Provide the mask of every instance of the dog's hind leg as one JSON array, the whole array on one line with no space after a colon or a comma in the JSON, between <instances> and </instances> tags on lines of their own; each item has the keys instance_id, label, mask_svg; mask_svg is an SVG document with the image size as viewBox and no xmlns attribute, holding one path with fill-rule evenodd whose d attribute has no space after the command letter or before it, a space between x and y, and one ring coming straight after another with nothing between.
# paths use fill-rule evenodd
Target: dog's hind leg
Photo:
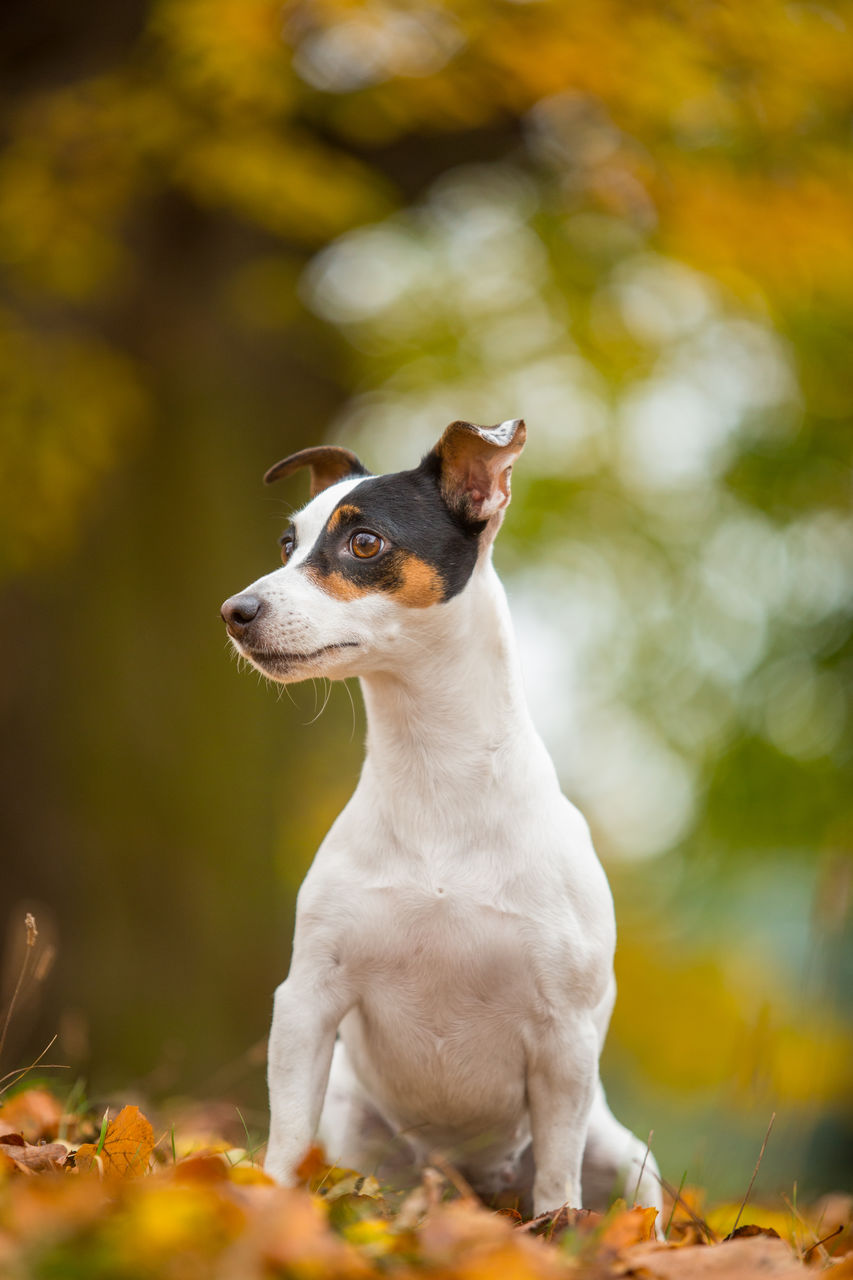
<instances>
[{"instance_id":1,"label":"dog's hind leg","mask_svg":"<svg viewBox=\"0 0 853 1280\"><path fill-rule=\"evenodd\" d=\"M591 1111L582 1169L583 1204L586 1209L604 1210L615 1196L623 1198L630 1208L634 1203L644 1206L654 1206L658 1211L656 1229L660 1231L662 1216L662 1194L656 1161L646 1145L615 1118L609 1108L603 1088L599 1081Z\"/></svg>"}]
</instances>

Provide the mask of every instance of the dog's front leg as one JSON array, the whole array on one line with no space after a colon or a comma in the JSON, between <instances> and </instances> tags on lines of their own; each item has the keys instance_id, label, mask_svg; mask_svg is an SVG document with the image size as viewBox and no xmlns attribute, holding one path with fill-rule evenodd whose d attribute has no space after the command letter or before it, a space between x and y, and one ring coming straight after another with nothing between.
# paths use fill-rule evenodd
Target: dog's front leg
<instances>
[{"instance_id":1,"label":"dog's front leg","mask_svg":"<svg viewBox=\"0 0 853 1280\"><path fill-rule=\"evenodd\" d=\"M296 1177L295 1171L312 1142L318 1126L329 1074L337 1027L346 1009L326 993L319 993L316 984L306 985L292 974L276 991L268 1054L268 1078L271 1119L269 1140L264 1165L266 1172L281 1183L292 1184Z\"/></svg>"},{"instance_id":2,"label":"dog's front leg","mask_svg":"<svg viewBox=\"0 0 853 1280\"><path fill-rule=\"evenodd\" d=\"M535 1168L533 1192L533 1211L536 1216L564 1205L581 1208L581 1168L589 1119L598 1073L599 1039L591 1019L574 1018L567 1023L537 1027L533 1042L528 1046L527 1091Z\"/></svg>"}]
</instances>

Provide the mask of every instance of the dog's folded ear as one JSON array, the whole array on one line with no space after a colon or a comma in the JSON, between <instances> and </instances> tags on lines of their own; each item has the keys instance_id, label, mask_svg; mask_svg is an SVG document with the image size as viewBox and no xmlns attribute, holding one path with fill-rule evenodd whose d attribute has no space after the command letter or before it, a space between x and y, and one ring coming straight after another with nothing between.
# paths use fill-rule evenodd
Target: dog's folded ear
<instances>
[{"instance_id":1,"label":"dog's folded ear","mask_svg":"<svg viewBox=\"0 0 853 1280\"><path fill-rule=\"evenodd\" d=\"M513 463L522 451L526 438L526 427L523 419L513 419L489 428L462 421L453 422L447 427L433 452L440 466L440 489L445 502L456 515L469 522L483 522L504 511L510 500L510 479Z\"/></svg>"},{"instance_id":2,"label":"dog's folded ear","mask_svg":"<svg viewBox=\"0 0 853 1280\"><path fill-rule=\"evenodd\" d=\"M371 474L352 451L338 446L318 446L301 450L274 464L264 475L264 482L270 484L304 467L309 467L311 472L310 494L312 498L331 485L347 478L367 476Z\"/></svg>"}]
</instances>

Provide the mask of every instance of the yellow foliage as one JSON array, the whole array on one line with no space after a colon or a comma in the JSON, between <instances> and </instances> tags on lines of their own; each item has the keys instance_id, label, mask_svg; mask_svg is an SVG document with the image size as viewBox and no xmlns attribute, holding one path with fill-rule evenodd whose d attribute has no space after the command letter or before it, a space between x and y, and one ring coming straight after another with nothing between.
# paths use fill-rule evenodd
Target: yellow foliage
<instances>
[{"instance_id":1,"label":"yellow foliage","mask_svg":"<svg viewBox=\"0 0 853 1280\"><path fill-rule=\"evenodd\" d=\"M649 1078L676 1094L689 1095L722 1088L734 1103L750 1106L759 1098L803 1106L845 1101L848 1095L853 1047L853 1034L824 1008L795 1008L784 991L769 987L746 954L724 970L713 953L698 951L673 959L664 949L648 946L649 941L624 935L617 951L616 967L619 992L610 1032L611 1041L648 1072ZM728 975L735 971L740 975L736 986Z\"/></svg>"},{"instance_id":2,"label":"yellow foliage","mask_svg":"<svg viewBox=\"0 0 853 1280\"><path fill-rule=\"evenodd\" d=\"M0 377L6 393L6 420L4 426L4 465L0 475L0 528L5 572L15 572L69 553L75 545L80 516L104 477L137 437L149 410L146 397L130 361L94 337L42 337L20 327L10 314L0 311Z\"/></svg>"},{"instance_id":3,"label":"yellow foliage","mask_svg":"<svg viewBox=\"0 0 853 1280\"><path fill-rule=\"evenodd\" d=\"M161 0L152 7L150 22L151 34L163 43L167 60L183 91L215 109L218 114L242 117L283 113L295 102L297 88L281 38L282 6L270 0Z\"/></svg>"},{"instance_id":4,"label":"yellow foliage","mask_svg":"<svg viewBox=\"0 0 853 1280\"><path fill-rule=\"evenodd\" d=\"M285 139L275 133L258 128L223 131L208 137L198 137L174 163L174 176L205 204L224 205L280 235L314 244L332 237L352 225L381 214L387 207L380 183L358 162L337 156L315 140L291 134Z\"/></svg>"},{"instance_id":5,"label":"yellow foliage","mask_svg":"<svg viewBox=\"0 0 853 1280\"><path fill-rule=\"evenodd\" d=\"M829 149L817 154L821 171L786 173L776 176L741 172L729 165L672 163L661 185L667 188L668 217L662 235L665 248L723 280L734 293L751 297L757 284L781 307L802 307L832 300L842 303L853 292L853 240L849 234L853 203L853 175L840 153Z\"/></svg>"}]
</instances>

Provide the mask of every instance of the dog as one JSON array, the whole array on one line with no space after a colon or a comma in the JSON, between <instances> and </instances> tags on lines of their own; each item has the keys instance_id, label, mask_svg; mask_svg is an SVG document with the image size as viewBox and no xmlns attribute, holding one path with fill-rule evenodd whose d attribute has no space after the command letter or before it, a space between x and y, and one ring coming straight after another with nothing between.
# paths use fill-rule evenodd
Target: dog
<instances>
[{"instance_id":1,"label":"dog","mask_svg":"<svg viewBox=\"0 0 853 1280\"><path fill-rule=\"evenodd\" d=\"M454 421L414 470L373 476L351 451L330 445L303 449L269 469L267 483L310 468L311 498L280 538L283 565L224 602L221 612L236 651L273 682L360 677L367 714L366 758L355 792L327 835L299 891L291 972L275 992L268 1061L271 1123L265 1170L288 1184L317 1133L334 1162L361 1170L416 1171L436 1158L451 1162L484 1200L513 1197L524 1213L542 1214L562 1206L602 1208L614 1193L661 1209L660 1183L652 1154L610 1113L599 1078L599 1059L613 1005L615 929L612 898L583 816L561 793L556 771L527 710L506 597L492 563L492 546L509 502L511 471L527 439L525 423L518 418L490 427Z\"/></svg>"}]
</instances>

